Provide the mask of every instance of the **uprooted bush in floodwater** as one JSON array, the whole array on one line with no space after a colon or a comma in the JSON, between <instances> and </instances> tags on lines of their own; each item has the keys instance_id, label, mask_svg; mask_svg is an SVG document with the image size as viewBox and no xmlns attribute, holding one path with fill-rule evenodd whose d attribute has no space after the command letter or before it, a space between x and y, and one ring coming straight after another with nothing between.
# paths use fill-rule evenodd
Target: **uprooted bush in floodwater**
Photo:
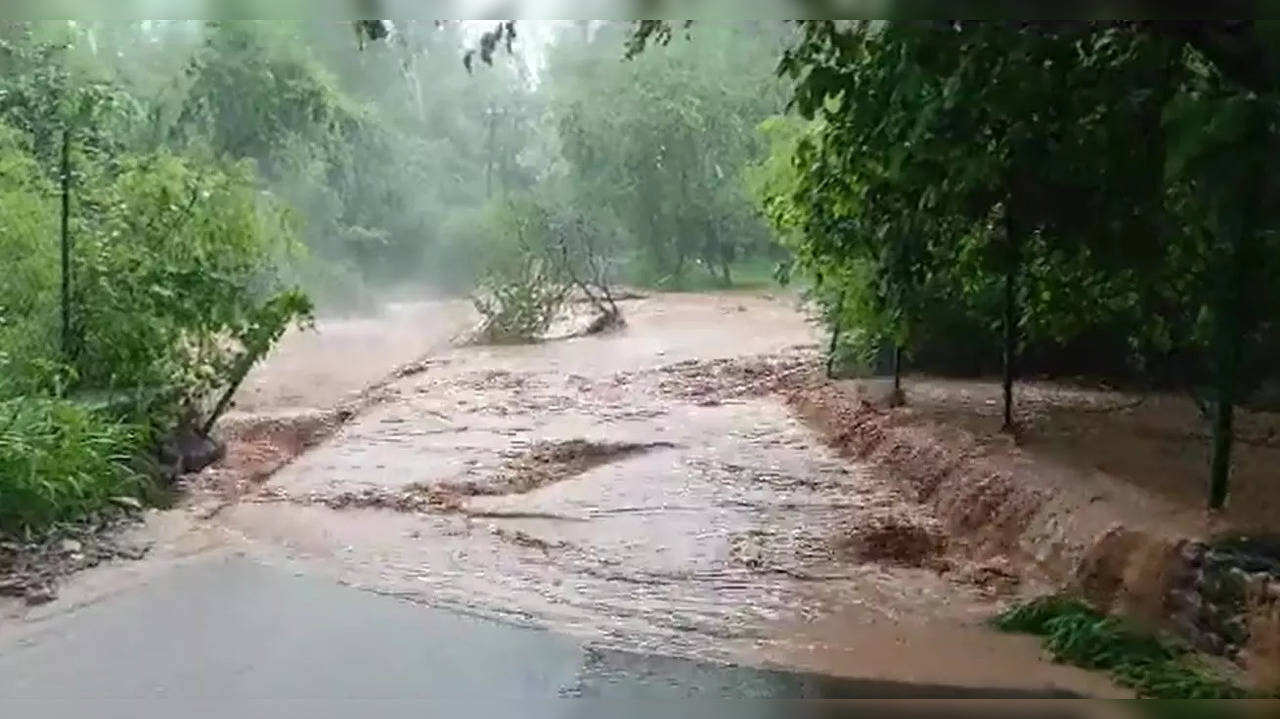
<instances>
[{"instance_id":1,"label":"uprooted bush in floodwater","mask_svg":"<svg viewBox=\"0 0 1280 719\"><path fill-rule=\"evenodd\" d=\"M625 323L612 284L613 269L605 253L598 226L584 214L526 199L506 203L491 219L491 231L501 236L508 247L491 258L471 300L483 318L478 334L481 341L493 343L519 343L536 341L544 337L554 322L575 299L591 306L596 317L578 334L597 334Z\"/></svg>"}]
</instances>

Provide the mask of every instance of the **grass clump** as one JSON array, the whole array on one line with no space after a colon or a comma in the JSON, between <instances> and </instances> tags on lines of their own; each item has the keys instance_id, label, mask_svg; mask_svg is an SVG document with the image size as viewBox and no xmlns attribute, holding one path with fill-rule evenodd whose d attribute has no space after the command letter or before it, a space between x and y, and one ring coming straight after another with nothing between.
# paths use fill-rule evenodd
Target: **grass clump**
<instances>
[{"instance_id":1,"label":"grass clump","mask_svg":"<svg viewBox=\"0 0 1280 719\"><path fill-rule=\"evenodd\" d=\"M1247 692L1229 679L1214 671L1184 646L1167 641L1137 628L1121 619L1101 614L1079 600L1060 596L1049 596L1016 606L993 619L992 625L1002 631L1030 634L1043 637L1045 647L1055 660L1093 670L1106 671L1120 685L1134 690L1143 698L1174 699L1222 699L1247 697Z\"/></svg>"},{"instance_id":2,"label":"grass clump","mask_svg":"<svg viewBox=\"0 0 1280 719\"><path fill-rule=\"evenodd\" d=\"M115 502L139 500L146 487L146 480L130 465L142 443L140 431L133 426L109 419L82 406L62 400L27 398L0 401L0 536L28 536L58 523L79 520Z\"/></svg>"}]
</instances>

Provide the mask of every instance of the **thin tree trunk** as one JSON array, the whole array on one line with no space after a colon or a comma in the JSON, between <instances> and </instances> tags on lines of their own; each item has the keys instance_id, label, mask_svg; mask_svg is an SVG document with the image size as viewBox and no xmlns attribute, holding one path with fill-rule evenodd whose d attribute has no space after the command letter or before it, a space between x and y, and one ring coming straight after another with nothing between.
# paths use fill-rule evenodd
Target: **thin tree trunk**
<instances>
[{"instance_id":1,"label":"thin tree trunk","mask_svg":"<svg viewBox=\"0 0 1280 719\"><path fill-rule=\"evenodd\" d=\"M1228 492L1233 440L1234 409L1236 382L1225 375L1231 365L1235 365L1239 352L1239 341L1228 341L1228 346L1220 349L1218 360L1220 364L1217 385L1218 400L1214 411L1209 505L1209 509L1221 509L1225 504Z\"/></svg>"},{"instance_id":2,"label":"thin tree trunk","mask_svg":"<svg viewBox=\"0 0 1280 719\"><path fill-rule=\"evenodd\" d=\"M230 408L231 402L249 372L270 346L255 345L248 348L234 368L229 383L202 427L201 431L204 436L209 436L218 420Z\"/></svg>"},{"instance_id":3,"label":"thin tree trunk","mask_svg":"<svg viewBox=\"0 0 1280 719\"><path fill-rule=\"evenodd\" d=\"M903 352L901 345L895 344L893 356L893 389L896 397L901 391L902 354Z\"/></svg>"},{"instance_id":4,"label":"thin tree trunk","mask_svg":"<svg viewBox=\"0 0 1280 719\"><path fill-rule=\"evenodd\" d=\"M845 296L843 291L838 296L832 329L832 333L828 351L828 355L826 367L826 372L828 379L835 379L835 368L836 354L841 336L843 308Z\"/></svg>"},{"instance_id":5,"label":"thin tree trunk","mask_svg":"<svg viewBox=\"0 0 1280 719\"><path fill-rule=\"evenodd\" d=\"M64 360L69 362L73 356L72 300L70 214L71 171L70 150L70 129L64 129L62 147L61 188L61 299L62 345Z\"/></svg>"},{"instance_id":6,"label":"thin tree trunk","mask_svg":"<svg viewBox=\"0 0 1280 719\"><path fill-rule=\"evenodd\" d=\"M487 146L486 175L486 199L492 199L493 195L493 177L495 157L496 109L491 102L487 112L488 127Z\"/></svg>"},{"instance_id":7,"label":"thin tree trunk","mask_svg":"<svg viewBox=\"0 0 1280 719\"><path fill-rule=\"evenodd\" d=\"M1017 282L1021 261L1019 229L1013 216L1012 201L1006 203L1004 219L1007 248L1007 253L1004 283L1004 321L1003 376L1003 399L1004 411L1002 432L1012 432L1015 428L1013 401L1013 387L1016 374L1016 361L1018 337L1018 323Z\"/></svg>"},{"instance_id":8,"label":"thin tree trunk","mask_svg":"<svg viewBox=\"0 0 1280 719\"><path fill-rule=\"evenodd\" d=\"M890 407L899 407L905 405L905 396L902 390L902 381L903 349L900 343L895 343L893 350L892 362L893 368L893 389L889 401Z\"/></svg>"}]
</instances>

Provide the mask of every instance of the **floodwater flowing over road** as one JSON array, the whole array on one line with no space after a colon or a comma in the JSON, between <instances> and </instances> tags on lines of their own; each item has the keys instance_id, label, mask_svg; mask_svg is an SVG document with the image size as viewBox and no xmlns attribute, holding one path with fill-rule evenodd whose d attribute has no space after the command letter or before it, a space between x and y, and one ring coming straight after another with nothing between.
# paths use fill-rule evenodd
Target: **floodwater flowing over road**
<instances>
[{"instance_id":1,"label":"floodwater flowing over road","mask_svg":"<svg viewBox=\"0 0 1280 719\"><path fill-rule=\"evenodd\" d=\"M240 555L384 595L511 624L541 628L604 651L810 668L865 678L1034 689L1055 685L1090 692L1106 686L1078 672L1037 661L1034 645L975 628L995 608L989 591L956 572L944 538L927 512L887 480L834 454L776 396L819 364L810 329L790 298L741 295L668 295L626 302L627 328L608 334L519 347L447 346L466 315L457 305L439 305L436 323L380 373L359 366L389 362L389 348L348 349L343 362L327 351L317 366L304 362L314 338L294 339L254 377L234 429L230 463L195 482L207 496L167 540L196 554L226 548ZM960 660L975 653L991 661L982 673L967 667L919 666L931 654ZM374 391L352 398L342 384L368 384L395 365L404 365ZM929 652L926 637L945 626L949 652ZM373 341L358 324L344 326L348 334ZM403 333L412 314L387 320ZM318 409L346 399L341 411ZM288 371L308 365L310 376Z\"/></svg>"},{"instance_id":2,"label":"floodwater flowing over road","mask_svg":"<svg viewBox=\"0 0 1280 719\"><path fill-rule=\"evenodd\" d=\"M846 561L838 537L850 535L862 512L889 513L902 502L889 487L862 479L856 469L826 452L781 403L767 396L775 383L811 369L808 328L783 301L682 297L636 303L629 308L632 327L622 334L529 347L457 349L436 358L422 372L393 385L395 396L349 424L335 438L278 473L262 494L224 512L222 520L252 537L287 545L296 556L338 562L346 581L444 606L555 628L625 648L720 657L737 642L759 640L768 624L803 614L823 614L853 598L885 616L934 612L956 588L919 567L899 571ZM521 485L533 469L540 475L527 491ZM627 451L608 451L622 441Z\"/></svg>"}]
</instances>

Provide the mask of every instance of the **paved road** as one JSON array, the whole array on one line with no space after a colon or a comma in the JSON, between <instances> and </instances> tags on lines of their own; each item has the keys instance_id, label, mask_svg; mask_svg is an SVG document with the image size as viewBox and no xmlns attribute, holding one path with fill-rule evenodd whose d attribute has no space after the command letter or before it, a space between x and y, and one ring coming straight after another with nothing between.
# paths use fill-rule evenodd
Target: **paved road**
<instances>
[{"instance_id":1,"label":"paved road","mask_svg":"<svg viewBox=\"0 0 1280 719\"><path fill-rule=\"evenodd\" d=\"M421 717L465 712L472 716L549 717L596 716L592 702L555 701L567 697L610 700L610 716L651 716L653 706L618 699L692 698L965 697L989 695L979 691L873 682L855 682L589 649L550 633L501 625L427 608L239 558L210 560L177 568L149 584L78 611L73 617L51 619L35 633L0 642L0 714L13 719L93 716L150 719L161 717ZM696 715L747 717L795 716L795 707L766 702L704 705Z\"/></svg>"}]
</instances>

